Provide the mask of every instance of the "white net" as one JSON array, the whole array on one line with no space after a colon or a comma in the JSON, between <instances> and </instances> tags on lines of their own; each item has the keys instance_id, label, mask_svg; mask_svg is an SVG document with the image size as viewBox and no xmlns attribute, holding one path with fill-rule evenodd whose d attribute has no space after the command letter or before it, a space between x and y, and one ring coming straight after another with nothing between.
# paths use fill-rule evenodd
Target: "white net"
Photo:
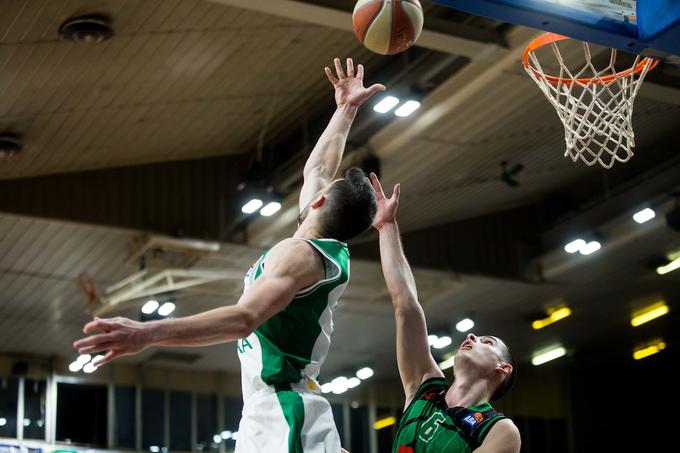
<instances>
[{"instance_id":1,"label":"white net","mask_svg":"<svg viewBox=\"0 0 680 453\"><path fill-rule=\"evenodd\" d=\"M557 60L559 76L546 75L534 49L528 52L528 60L525 60L525 68L547 98L555 108L565 128L566 151L564 155L569 157L575 162L580 159L590 166L598 163L608 170L617 162L626 162L632 157L635 140L632 124L633 106L639 88L647 72L656 64L654 60L637 56L631 68L620 72L615 69L617 50L612 48L608 66L598 71L593 63L590 44L583 42L582 46L586 62L582 67L572 70L566 65L557 43L549 39L548 44Z\"/></svg>"}]
</instances>

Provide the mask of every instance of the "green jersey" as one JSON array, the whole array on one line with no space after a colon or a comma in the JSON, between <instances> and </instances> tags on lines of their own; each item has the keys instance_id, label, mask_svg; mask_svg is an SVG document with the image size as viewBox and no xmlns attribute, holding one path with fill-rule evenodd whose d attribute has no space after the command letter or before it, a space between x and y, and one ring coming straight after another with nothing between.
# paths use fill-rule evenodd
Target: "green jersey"
<instances>
[{"instance_id":1,"label":"green jersey","mask_svg":"<svg viewBox=\"0 0 680 453\"><path fill-rule=\"evenodd\" d=\"M318 282L298 292L291 303L283 310L262 323L249 337L237 341L238 356L241 362L242 389L245 402L249 396L268 386L283 386L291 384L303 384L311 390L315 390L320 369L328 353L333 326L332 318L339 298L346 288L349 278L349 252L346 244L332 239L304 239L316 250L323 260L325 268L325 277ZM266 265L266 251L245 276L245 292L262 273Z\"/></svg>"},{"instance_id":2,"label":"green jersey","mask_svg":"<svg viewBox=\"0 0 680 453\"><path fill-rule=\"evenodd\" d=\"M498 412L488 403L483 403L479 405L467 408L461 407L447 407L445 397L448 387L447 382L442 378L433 378L425 381L418 389L412 401L404 412L397 433L393 448L393 453L469 453L479 447L493 425L500 420L506 418L502 413Z\"/></svg>"}]
</instances>

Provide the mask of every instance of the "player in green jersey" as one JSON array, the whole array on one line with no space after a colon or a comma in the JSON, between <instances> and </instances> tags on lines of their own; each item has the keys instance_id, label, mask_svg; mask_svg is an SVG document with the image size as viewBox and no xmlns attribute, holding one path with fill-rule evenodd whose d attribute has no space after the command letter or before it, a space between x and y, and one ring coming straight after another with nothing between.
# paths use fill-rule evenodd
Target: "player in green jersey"
<instances>
[{"instance_id":1,"label":"player in green jersey","mask_svg":"<svg viewBox=\"0 0 680 453\"><path fill-rule=\"evenodd\" d=\"M265 453L340 452L340 441L329 403L321 396L317 378L330 346L333 313L349 278L349 253L344 242L370 228L376 209L375 196L369 180L358 168L348 170L344 178L335 179L343 155L346 139L359 107L385 86L377 84L367 88L363 84L364 67L360 64L355 72L353 60L347 59L346 74L339 59L334 59L336 73L325 67L326 76L335 88L336 111L312 152L304 168L304 181L299 200L300 213L298 229L293 236L280 242L263 254L246 275L244 292L237 304L218 308L192 316L141 323L126 318L96 319L85 326L84 332L92 335L73 344L81 354L108 351L97 366L117 358L138 353L151 346L201 346L237 340L237 350L241 362L244 405L236 449L240 453Z\"/></svg>"},{"instance_id":2,"label":"player in green jersey","mask_svg":"<svg viewBox=\"0 0 680 453\"><path fill-rule=\"evenodd\" d=\"M400 188L396 185L391 199L386 197L376 176L371 174L378 206L374 227L379 230L380 251L384 277L394 305L397 330L397 360L406 400L405 407L393 448L393 453L470 453L518 453L520 449L520 434L513 422L493 408L488 402L502 396L511 388L515 374L514 361L508 348L498 337L469 334L456 353L454 368L455 382L449 387L430 352L425 315L418 301L415 281L403 251L395 215L397 210Z\"/></svg>"}]
</instances>

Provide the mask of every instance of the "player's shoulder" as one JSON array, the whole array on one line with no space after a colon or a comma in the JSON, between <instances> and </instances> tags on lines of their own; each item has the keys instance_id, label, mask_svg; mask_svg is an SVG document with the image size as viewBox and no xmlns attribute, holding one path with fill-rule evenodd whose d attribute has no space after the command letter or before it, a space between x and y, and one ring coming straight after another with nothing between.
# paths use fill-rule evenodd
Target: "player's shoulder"
<instances>
[{"instance_id":1,"label":"player's shoulder","mask_svg":"<svg viewBox=\"0 0 680 453\"><path fill-rule=\"evenodd\" d=\"M271 248L267 255L267 264L269 267L276 266L278 270L287 273L293 273L297 274L302 273L317 272L320 264L320 259L313 246L308 243L304 240L293 238L287 238L279 242Z\"/></svg>"},{"instance_id":2,"label":"player's shoulder","mask_svg":"<svg viewBox=\"0 0 680 453\"><path fill-rule=\"evenodd\" d=\"M487 445L491 444L496 445L517 446L518 449L520 445L520 433L518 428L510 418L504 418L493 424L484 440L483 445Z\"/></svg>"}]
</instances>

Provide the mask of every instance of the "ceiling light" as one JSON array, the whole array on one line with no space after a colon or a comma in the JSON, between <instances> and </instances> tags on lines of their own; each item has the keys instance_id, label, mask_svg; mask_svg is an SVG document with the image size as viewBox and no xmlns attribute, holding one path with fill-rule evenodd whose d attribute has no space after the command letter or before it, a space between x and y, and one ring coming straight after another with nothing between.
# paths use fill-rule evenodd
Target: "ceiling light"
<instances>
[{"instance_id":1,"label":"ceiling light","mask_svg":"<svg viewBox=\"0 0 680 453\"><path fill-rule=\"evenodd\" d=\"M356 372L356 377L357 377L362 380L366 380L374 375L374 371L369 367L364 367Z\"/></svg>"},{"instance_id":2,"label":"ceiling light","mask_svg":"<svg viewBox=\"0 0 680 453\"><path fill-rule=\"evenodd\" d=\"M88 44L95 44L100 43L112 38L114 34L110 18L102 14L91 14L70 18L62 23L59 29L59 33L63 38L74 42Z\"/></svg>"},{"instance_id":3,"label":"ceiling light","mask_svg":"<svg viewBox=\"0 0 680 453\"><path fill-rule=\"evenodd\" d=\"M428 340L429 346L433 346L436 341L437 341L438 337L437 335L428 335Z\"/></svg>"},{"instance_id":4,"label":"ceiling light","mask_svg":"<svg viewBox=\"0 0 680 453\"><path fill-rule=\"evenodd\" d=\"M236 431L232 433L231 438L232 440L236 441L238 437L238 432Z\"/></svg>"},{"instance_id":5,"label":"ceiling light","mask_svg":"<svg viewBox=\"0 0 680 453\"><path fill-rule=\"evenodd\" d=\"M325 394L328 393L332 392L333 388L333 384L329 383L324 383L326 384L321 385L321 392Z\"/></svg>"},{"instance_id":6,"label":"ceiling light","mask_svg":"<svg viewBox=\"0 0 680 453\"><path fill-rule=\"evenodd\" d=\"M564 248L565 252L572 254L573 254L579 251L583 247L586 245L586 242L582 239L579 238L572 241L565 245Z\"/></svg>"},{"instance_id":7,"label":"ceiling light","mask_svg":"<svg viewBox=\"0 0 680 453\"><path fill-rule=\"evenodd\" d=\"M386 96L380 100L373 108L374 111L384 114L390 111L399 104L400 100L393 96Z\"/></svg>"},{"instance_id":8,"label":"ceiling light","mask_svg":"<svg viewBox=\"0 0 680 453\"><path fill-rule=\"evenodd\" d=\"M656 214L655 215L655 211L649 208L646 208L638 212L633 215L633 219L638 223L641 224L646 222L654 218Z\"/></svg>"},{"instance_id":9,"label":"ceiling light","mask_svg":"<svg viewBox=\"0 0 680 453\"><path fill-rule=\"evenodd\" d=\"M23 422L23 426L25 427L29 427L31 423L31 420L27 418L24 418Z\"/></svg>"},{"instance_id":10,"label":"ceiling light","mask_svg":"<svg viewBox=\"0 0 680 453\"><path fill-rule=\"evenodd\" d=\"M642 310L641 310L634 314L631 320L631 324L633 327L637 327L650 321L667 314L669 312L669 308L663 300L659 302Z\"/></svg>"},{"instance_id":11,"label":"ceiling light","mask_svg":"<svg viewBox=\"0 0 680 453\"><path fill-rule=\"evenodd\" d=\"M3 417L0 417L0 426L5 426L7 423L7 419Z\"/></svg>"},{"instance_id":12,"label":"ceiling light","mask_svg":"<svg viewBox=\"0 0 680 453\"><path fill-rule=\"evenodd\" d=\"M392 416L390 416L377 420L374 424L374 428L375 430L379 430L393 425L396 423L396 417Z\"/></svg>"},{"instance_id":13,"label":"ceiling light","mask_svg":"<svg viewBox=\"0 0 680 453\"><path fill-rule=\"evenodd\" d=\"M241 209L243 213L247 214L251 214L253 213L262 207L263 203L261 200L257 199L251 199L251 200L244 204Z\"/></svg>"},{"instance_id":14,"label":"ceiling light","mask_svg":"<svg viewBox=\"0 0 680 453\"><path fill-rule=\"evenodd\" d=\"M551 312L548 317L543 319L537 320L532 322L532 329L538 330L563 319L571 315L571 310L567 307L562 307Z\"/></svg>"},{"instance_id":15,"label":"ceiling light","mask_svg":"<svg viewBox=\"0 0 680 453\"><path fill-rule=\"evenodd\" d=\"M332 387L332 393L336 394L340 394L345 392L348 390L347 383L348 379L343 376L339 376L341 377L337 377L331 381Z\"/></svg>"},{"instance_id":16,"label":"ceiling light","mask_svg":"<svg viewBox=\"0 0 680 453\"><path fill-rule=\"evenodd\" d=\"M657 267L656 272L660 275L664 275L676 270L680 268L680 258L675 258L674 260L663 266Z\"/></svg>"},{"instance_id":17,"label":"ceiling light","mask_svg":"<svg viewBox=\"0 0 680 453\"><path fill-rule=\"evenodd\" d=\"M171 314L175 309L176 307L174 303L170 302L165 302L158 310L159 315L163 316L167 316Z\"/></svg>"},{"instance_id":18,"label":"ceiling light","mask_svg":"<svg viewBox=\"0 0 680 453\"><path fill-rule=\"evenodd\" d=\"M466 332L470 330L474 327L474 323L471 319L467 318L466 318L457 323L455 327L460 332Z\"/></svg>"},{"instance_id":19,"label":"ceiling light","mask_svg":"<svg viewBox=\"0 0 680 453\"><path fill-rule=\"evenodd\" d=\"M578 251L583 255L589 255L597 251L601 248L601 243L597 241L593 241L589 242Z\"/></svg>"},{"instance_id":20,"label":"ceiling light","mask_svg":"<svg viewBox=\"0 0 680 453\"><path fill-rule=\"evenodd\" d=\"M534 366L538 366L566 355L566 349L560 346L540 351L534 354L532 358L532 363Z\"/></svg>"},{"instance_id":21,"label":"ceiling light","mask_svg":"<svg viewBox=\"0 0 680 453\"><path fill-rule=\"evenodd\" d=\"M346 386L350 389L354 388L361 384L361 380L359 378L355 377L352 377L348 379L346 383Z\"/></svg>"},{"instance_id":22,"label":"ceiling light","mask_svg":"<svg viewBox=\"0 0 680 453\"><path fill-rule=\"evenodd\" d=\"M157 310L159 306L159 303L155 300L148 300L142 307L141 311L145 314L151 314Z\"/></svg>"},{"instance_id":23,"label":"ceiling light","mask_svg":"<svg viewBox=\"0 0 680 453\"><path fill-rule=\"evenodd\" d=\"M87 363L91 360L91 355L89 354L83 354L79 356L76 361L81 364L83 365Z\"/></svg>"},{"instance_id":24,"label":"ceiling light","mask_svg":"<svg viewBox=\"0 0 680 453\"><path fill-rule=\"evenodd\" d=\"M451 337L447 336L443 336L441 337L440 337L434 342L433 347L436 349L442 349L448 346L452 343L452 341Z\"/></svg>"},{"instance_id":25,"label":"ceiling light","mask_svg":"<svg viewBox=\"0 0 680 453\"><path fill-rule=\"evenodd\" d=\"M90 362L83 367L83 372L87 373L88 374L92 373L97 370L97 367L92 364L94 363Z\"/></svg>"},{"instance_id":26,"label":"ceiling light","mask_svg":"<svg viewBox=\"0 0 680 453\"><path fill-rule=\"evenodd\" d=\"M636 349L633 353L633 357L636 361L650 356L656 354L662 350L665 349L666 345L664 341L659 341L654 344L648 345L648 346Z\"/></svg>"},{"instance_id":27,"label":"ceiling light","mask_svg":"<svg viewBox=\"0 0 680 453\"><path fill-rule=\"evenodd\" d=\"M281 204L278 202L270 202L264 207L260 210L260 215L267 217L271 216L277 212L281 209Z\"/></svg>"},{"instance_id":28,"label":"ceiling light","mask_svg":"<svg viewBox=\"0 0 680 453\"><path fill-rule=\"evenodd\" d=\"M443 361L438 364L439 368L442 370L446 370L453 367L454 366L455 354L454 354L450 356L450 357Z\"/></svg>"},{"instance_id":29,"label":"ceiling light","mask_svg":"<svg viewBox=\"0 0 680 453\"><path fill-rule=\"evenodd\" d=\"M409 100L400 107L395 111L395 115L399 117L407 117L419 109L421 105L419 101Z\"/></svg>"},{"instance_id":30,"label":"ceiling light","mask_svg":"<svg viewBox=\"0 0 680 453\"><path fill-rule=\"evenodd\" d=\"M225 440L230 438L232 434L232 432L228 430L226 430L221 432L221 438Z\"/></svg>"},{"instance_id":31,"label":"ceiling light","mask_svg":"<svg viewBox=\"0 0 680 453\"><path fill-rule=\"evenodd\" d=\"M219 434L215 434L213 437L213 442L217 444L221 442L222 440L222 436Z\"/></svg>"},{"instance_id":32,"label":"ceiling light","mask_svg":"<svg viewBox=\"0 0 680 453\"><path fill-rule=\"evenodd\" d=\"M158 453L160 450L161 449L157 446L150 446L149 449L152 453Z\"/></svg>"},{"instance_id":33,"label":"ceiling light","mask_svg":"<svg viewBox=\"0 0 680 453\"><path fill-rule=\"evenodd\" d=\"M84 364L78 361L73 361L69 366L69 371L70 371L74 373L79 371L83 368Z\"/></svg>"}]
</instances>

